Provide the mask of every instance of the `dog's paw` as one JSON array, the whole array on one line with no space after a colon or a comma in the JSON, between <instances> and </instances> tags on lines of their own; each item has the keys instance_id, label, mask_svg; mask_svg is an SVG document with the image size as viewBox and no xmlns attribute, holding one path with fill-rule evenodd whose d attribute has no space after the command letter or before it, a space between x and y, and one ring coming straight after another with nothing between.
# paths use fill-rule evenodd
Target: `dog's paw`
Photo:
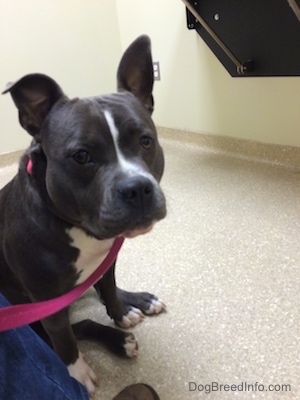
<instances>
[{"instance_id":1,"label":"dog's paw","mask_svg":"<svg viewBox=\"0 0 300 400\"><path fill-rule=\"evenodd\" d=\"M149 302L149 308L144 311L145 313L145 314L149 315L158 314L162 312L162 311L166 311L166 306L164 302L154 296L153 297Z\"/></svg>"},{"instance_id":2,"label":"dog's paw","mask_svg":"<svg viewBox=\"0 0 300 400\"><path fill-rule=\"evenodd\" d=\"M117 291L119 300L125 305L134 307L140 310L147 315L151 315L158 314L166 310L166 306L164 302L154 295L150 293L146 292L128 292L118 288Z\"/></svg>"},{"instance_id":3,"label":"dog's paw","mask_svg":"<svg viewBox=\"0 0 300 400\"><path fill-rule=\"evenodd\" d=\"M143 321L144 317L143 312L139 309L134 307L130 307L129 310L125 316L124 314L121 320L122 321L115 321L118 326L125 329L132 327Z\"/></svg>"},{"instance_id":4,"label":"dog's paw","mask_svg":"<svg viewBox=\"0 0 300 400\"><path fill-rule=\"evenodd\" d=\"M130 332L125 332L114 328L110 328L110 332L106 336L105 334L105 339L103 343L107 346L107 348L115 354L122 357L133 358L138 355L138 343L134 335Z\"/></svg>"},{"instance_id":5,"label":"dog's paw","mask_svg":"<svg viewBox=\"0 0 300 400\"><path fill-rule=\"evenodd\" d=\"M133 334L129 333L125 338L124 348L125 350L125 355L130 358L133 358L137 356L138 354L138 343Z\"/></svg>"},{"instance_id":6,"label":"dog's paw","mask_svg":"<svg viewBox=\"0 0 300 400\"><path fill-rule=\"evenodd\" d=\"M95 392L95 388L98 384L98 381L96 376L93 370L88 365L85 361L84 358L83 354L79 351L79 356L75 363L68 366L68 370L70 375L71 376L77 380L83 385L85 386L88 392L91 397L93 396Z\"/></svg>"}]
</instances>

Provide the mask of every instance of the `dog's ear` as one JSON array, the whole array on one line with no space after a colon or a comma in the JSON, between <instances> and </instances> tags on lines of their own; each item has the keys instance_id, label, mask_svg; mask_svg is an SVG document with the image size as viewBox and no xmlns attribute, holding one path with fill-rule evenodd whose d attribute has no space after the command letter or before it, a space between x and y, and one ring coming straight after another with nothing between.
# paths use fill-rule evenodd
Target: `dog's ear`
<instances>
[{"instance_id":1,"label":"dog's ear","mask_svg":"<svg viewBox=\"0 0 300 400\"><path fill-rule=\"evenodd\" d=\"M151 51L151 43L149 37L145 35L142 35L135 40L127 49L123 55L120 62L117 73L118 91L125 90L132 92L144 105L149 112L152 113L154 104L152 93L153 85L153 67Z\"/></svg>"},{"instance_id":2,"label":"dog's ear","mask_svg":"<svg viewBox=\"0 0 300 400\"><path fill-rule=\"evenodd\" d=\"M25 76L16 82L8 84L2 94L10 92L14 102L19 111L19 119L21 126L33 136L37 135L44 120L54 104L64 95L61 89L55 81L46 75L40 74L30 74Z\"/></svg>"}]
</instances>

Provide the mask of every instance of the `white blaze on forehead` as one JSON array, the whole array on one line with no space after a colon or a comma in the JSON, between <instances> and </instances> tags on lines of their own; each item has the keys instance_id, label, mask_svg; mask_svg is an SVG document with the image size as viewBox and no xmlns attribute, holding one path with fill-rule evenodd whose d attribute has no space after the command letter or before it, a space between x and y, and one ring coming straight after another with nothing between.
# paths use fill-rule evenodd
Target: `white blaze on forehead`
<instances>
[{"instance_id":1,"label":"white blaze on forehead","mask_svg":"<svg viewBox=\"0 0 300 400\"><path fill-rule=\"evenodd\" d=\"M129 175L142 175L148 177L153 183L156 182L154 178L151 174L144 170L137 164L131 161L127 160L122 153L118 143L119 135L119 131L116 125L112 115L108 110L104 110L104 116L107 122L114 144L117 156L118 162L122 170Z\"/></svg>"}]
</instances>

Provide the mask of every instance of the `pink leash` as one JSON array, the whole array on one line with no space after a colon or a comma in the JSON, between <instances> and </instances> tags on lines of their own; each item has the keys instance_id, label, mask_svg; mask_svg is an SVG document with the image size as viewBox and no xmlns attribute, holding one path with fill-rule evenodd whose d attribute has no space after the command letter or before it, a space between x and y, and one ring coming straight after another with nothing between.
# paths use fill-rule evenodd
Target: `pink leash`
<instances>
[{"instance_id":1,"label":"pink leash","mask_svg":"<svg viewBox=\"0 0 300 400\"><path fill-rule=\"evenodd\" d=\"M65 308L82 295L85 291L99 280L108 270L114 262L121 247L124 241L124 237L117 237L115 240L109 252L104 260L88 279L67 293L56 298L40 302L16 305L0 308L0 332L15 328L32 323L45 318Z\"/></svg>"}]
</instances>

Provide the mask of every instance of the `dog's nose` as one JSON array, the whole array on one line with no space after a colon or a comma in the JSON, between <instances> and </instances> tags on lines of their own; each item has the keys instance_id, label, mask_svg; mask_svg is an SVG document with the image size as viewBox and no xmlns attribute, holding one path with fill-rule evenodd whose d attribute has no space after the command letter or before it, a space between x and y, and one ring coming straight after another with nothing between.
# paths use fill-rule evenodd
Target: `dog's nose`
<instances>
[{"instance_id":1,"label":"dog's nose","mask_svg":"<svg viewBox=\"0 0 300 400\"><path fill-rule=\"evenodd\" d=\"M118 193L122 200L129 204L130 204L136 207L144 207L148 205L151 201L153 196L153 185L151 181L146 177L133 177L122 180L118 187Z\"/></svg>"}]
</instances>

